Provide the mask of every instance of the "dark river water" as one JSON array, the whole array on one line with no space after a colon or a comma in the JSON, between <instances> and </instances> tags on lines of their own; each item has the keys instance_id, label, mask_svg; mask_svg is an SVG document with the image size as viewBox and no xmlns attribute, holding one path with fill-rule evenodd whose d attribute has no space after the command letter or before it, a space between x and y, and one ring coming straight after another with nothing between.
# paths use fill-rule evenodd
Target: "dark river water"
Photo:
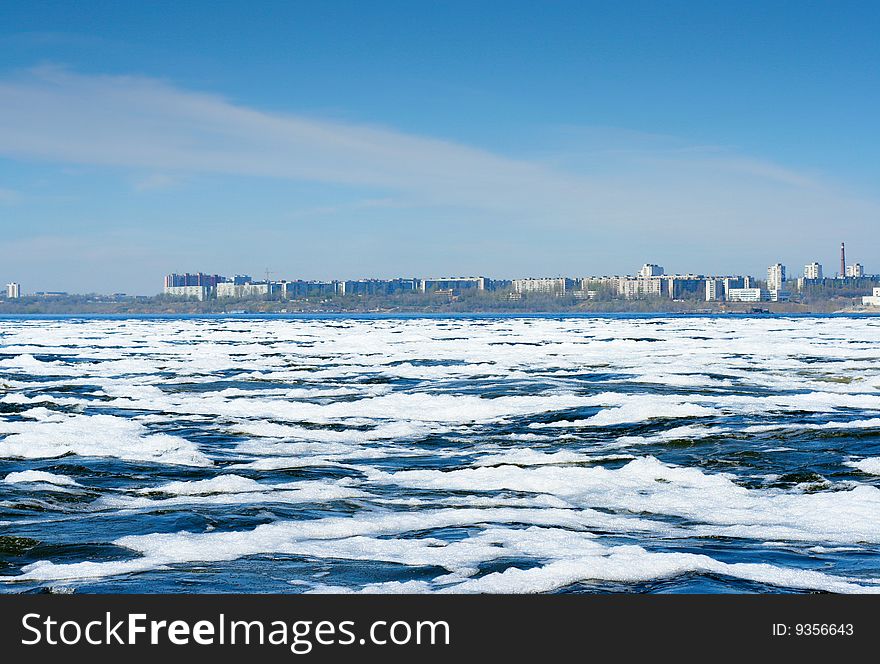
<instances>
[{"instance_id":1,"label":"dark river water","mask_svg":"<svg viewBox=\"0 0 880 664\"><path fill-rule=\"evenodd\" d=\"M880 584L880 317L603 316L599 317L336 317L116 318L0 318L0 592L515 592L879 592Z\"/></svg>"}]
</instances>

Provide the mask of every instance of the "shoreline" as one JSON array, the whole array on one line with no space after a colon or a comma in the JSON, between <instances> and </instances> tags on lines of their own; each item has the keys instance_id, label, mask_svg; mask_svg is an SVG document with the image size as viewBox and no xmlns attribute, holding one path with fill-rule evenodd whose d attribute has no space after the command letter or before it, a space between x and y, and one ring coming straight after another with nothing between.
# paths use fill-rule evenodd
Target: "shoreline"
<instances>
[{"instance_id":1,"label":"shoreline","mask_svg":"<svg viewBox=\"0 0 880 664\"><path fill-rule=\"evenodd\" d=\"M12 313L0 312L0 320L77 319L164 319L197 318L210 319L319 319L324 318L377 319L405 319L422 318L433 319L456 318L637 318L682 317L700 318L705 317L757 318L768 317L868 317L880 316L880 311L850 310L833 311L606 311L424 311L311 311L279 312L275 311L193 312L42 312Z\"/></svg>"},{"instance_id":2,"label":"shoreline","mask_svg":"<svg viewBox=\"0 0 880 664\"><path fill-rule=\"evenodd\" d=\"M72 296L52 299L30 297L19 300L0 300L0 316L241 316L265 315L296 316L458 316L463 315L511 317L515 316L668 315L722 316L727 315L880 315L880 307L866 307L850 298L838 298L804 302L709 302L698 300L638 299L631 300L562 301L546 298L511 302L498 299L466 298L437 301L404 299L388 301L328 300L238 300L230 302L214 300L202 301L131 297L111 300L100 296Z\"/></svg>"}]
</instances>

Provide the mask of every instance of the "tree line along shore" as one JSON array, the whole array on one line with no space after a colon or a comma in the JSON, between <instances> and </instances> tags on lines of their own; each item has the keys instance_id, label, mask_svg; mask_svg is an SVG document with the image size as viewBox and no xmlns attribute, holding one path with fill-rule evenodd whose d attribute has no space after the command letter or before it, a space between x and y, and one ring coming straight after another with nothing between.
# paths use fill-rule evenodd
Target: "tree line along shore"
<instances>
[{"instance_id":1,"label":"tree line along shore","mask_svg":"<svg viewBox=\"0 0 880 664\"><path fill-rule=\"evenodd\" d=\"M225 299L200 301L186 298L134 296L71 295L47 297L35 296L0 300L0 315L161 315L275 313L375 313L398 314L487 313L511 314L524 313L734 313L874 313L871 307L862 307L858 297L813 297L782 302L713 302L696 298L675 300L664 297L578 299L571 296L556 296L545 294L527 294L515 299L497 293L477 292L452 296L416 293L378 296L349 296L319 297L291 300L275 298Z\"/></svg>"}]
</instances>

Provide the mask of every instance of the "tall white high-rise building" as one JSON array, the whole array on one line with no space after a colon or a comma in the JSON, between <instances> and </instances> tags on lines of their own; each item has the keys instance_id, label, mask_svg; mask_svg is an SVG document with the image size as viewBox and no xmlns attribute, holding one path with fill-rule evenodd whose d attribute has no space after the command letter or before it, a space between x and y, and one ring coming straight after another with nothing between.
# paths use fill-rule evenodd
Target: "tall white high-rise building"
<instances>
[{"instance_id":1,"label":"tall white high-rise building","mask_svg":"<svg viewBox=\"0 0 880 664\"><path fill-rule=\"evenodd\" d=\"M13 282L6 285L6 295L8 299L18 299L21 297L21 293L20 284Z\"/></svg>"},{"instance_id":2,"label":"tall white high-rise building","mask_svg":"<svg viewBox=\"0 0 880 664\"><path fill-rule=\"evenodd\" d=\"M721 280L708 278L705 283L706 288L705 295L706 301L714 301L722 299L723 295L723 286Z\"/></svg>"},{"instance_id":3,"label":"tall white high-rise building","mask_svg":"<svg viewBox=\"0 0 880 664\"><path fill-rule=\"evenodd\" d=\"M784 265L778 263L768 267L767 275L767 286L768 290L774 290L779 291L783 290L785 279L786 281L786 269Z\"/></svg>"},{"instance_id":4,"label":"tall white high-rise building","mask_svg":"<svg viewBox=\"0 0 880 664\"><path fill-rule=\"evenodd\" d=\"M664 276L664 268L658 265L652 264L644 264L640 270L638 276L644 278L660 276Z\"/></svg>"},{"instance_id":5,"label":"tall white high-rise building","mask_svg":"<svg viewBox=\"0 0 880 664\"><path fill-rule=\"evenodd\" d=\"M854 263L856 264L846 266L846 277L853 278L860 278L864 276L864 270L863 266L859 263Z\"/></svg>"},{"instance_id":6,"label":"tall white high-rise building","mask_svg":"<svg viewBox=\"0 0 880 664\"><path fill-rule=\"evenodd\" d=\"M823 279L823 269L821 264L817 262L813 262L804 266L804 278L814 280Z\"/></svg>"}]
</instances>

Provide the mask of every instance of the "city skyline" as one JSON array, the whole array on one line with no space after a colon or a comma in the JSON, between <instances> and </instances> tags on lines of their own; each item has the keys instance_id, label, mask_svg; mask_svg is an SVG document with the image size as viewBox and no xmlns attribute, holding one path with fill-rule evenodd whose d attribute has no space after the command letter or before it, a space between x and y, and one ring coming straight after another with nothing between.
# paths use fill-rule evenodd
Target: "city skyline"
<instances>
[{"instance_id":1,"label":"city skyline","mask_svg":"<svg viewBox=\"0 0 880 664\"><path fill-rule=\"evenodd\" d=\"M880 164L876 161L880 95L873 81L880 58L873 33L880 8L854 2L799 7L795 16L787 3L685 4L560 2L538 10L531 3L447 3L443 7L392 2L369 8L345 3L264 3L255 10L243 4L157 3L149 8L95 2L84 8L37 1L0 7L0 277L34 291L98 292L108 278L129 294L153 294L156 275L195 265L214 273L232 265L255 275L265 270L317 279L392 278L401 274L491 274L501 278L613 272L647 257L699 273L762 274L774 261L796 268L816 260L831 274L840 237L850 237L852 261L871 266L880 252Z\"/></svg>"},{"instance_id":2,"label":"city skyline","mask_svg":"<svg viewBox=\"0 0 880 664\"><path fill-rule=\"evenodd\" d=\"M666 272L663 266L645 262L636 274L541 277L494 278L487 276L399 277L392 279L363 278L355 280L337 279L327 281L294 279L272 279L268 270L264 280L240 273L232 277L201 273L165 274L162 295L178 298L194 298L200 301L211 299L259 299L277 297L285 300L320 297L392 295L440 292L458 295L466 291L482 291L508 293L505 297L519 299L528 294L559 296L569 295L580 300L596 300L603 291L616 299L704 297L707 302L783 302L792 298L791 285L800 293L809 290L837 289L840 285L873 289L862 297L865 304L876 302L880 275L868 275L860 263L847 265L845 261L845 243L840 244L840 271L833 277L824 277L822 265L815 261L804 265L802 275L794 278L780 262L767 267L767 280L755 279L750 275L718 273Z\"/></svg>"},{"instance_id":3,"label":"city skyline","mask_svg":"<svg viewBox=\"0 0 880 664\"><path fill-rule=\"evenodd\" d=\"M634 283L644 279L670 279L681 278L705 282L708 299L717 299L707 293L715 291L715 281L724 282L723 288L718 284L723 294L730 286L729 279L746 280L740 286L748 289L750 282L763 282L770 291L783 291L786 283L797 282L799 290L803 281L823 282L844 279L869 279L880 280L880 274L870 274L860 262L847 263L844 243L840 244L840 271L826 274L823 264L817 261L803 264L801 273L791 272L786 265L777 262L767 267L766 277L740 272L678 270L666 271L663 266L653 263L643 263L640 269L630 272L582 273L502 276L479 273L469 276L438 272L433 278L425 273L387 277L364 275L353 278L340 278L318 279L303 275L279 275L267 269L263 276L254 277L242 271L228 272L233 277L209 272L173 272L165 274L163 293L168 294L180 286L206 286L216 290L219 284L241 286L272 284L279 286L301 284L317 284L334 286L331 292L336 295L345 294L345 284L411 282L405 289L394 288L391 292L408 290L425 292L425 281L462 280L481 281L480 290L495 290L513 285L515 290L520 290L516 282L586 282L600 280L627 280ZM128 293L112 288L86 292L49 290L37 291L22 291L20 282L13 281L6 284L6 299L15 299L25 296L84 294L151 296L155 293ZM627 297L636 294L647 294L639 284ZM621 294L627 289L621 285ZM265 294L275 292L270 288ZM255 290L247 294L257 295ZM286 288L282 288L286 299Z\"/></svg>"}]
</instances>

